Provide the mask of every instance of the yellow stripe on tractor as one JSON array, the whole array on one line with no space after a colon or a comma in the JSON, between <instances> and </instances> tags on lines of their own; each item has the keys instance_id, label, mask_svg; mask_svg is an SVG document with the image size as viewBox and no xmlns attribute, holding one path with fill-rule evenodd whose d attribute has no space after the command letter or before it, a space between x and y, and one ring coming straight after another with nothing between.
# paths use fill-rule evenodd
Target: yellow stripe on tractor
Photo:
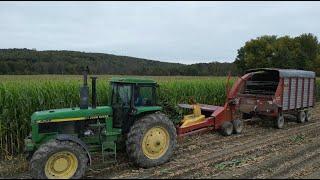
<instances>
[{"instance_id":1,"label":"yellow stripe on tractor","mask_svg":"<svg viewBox=\"0 0 320 180\"><path fill-rule=\"evenodd\" d=\"M69 118L55 119L47 120L39 122L40 123L56 122L61 122L76 121L82 120L93 119L106 118L109 116L103 115L105 116L101 116L85 117Z\"/></svg>"},{"instance_id":2,"label":"yellow stripe on tractor","mask_svg":"<svg viewBox=\"0 0 320 180\"><path fill-rule=\"evenodd\" d=\"M57 119L51 119L53 120L38 122L40 123L55 122L62 122L75 121L84 120L88 118L82 117L78 118L71 118Z\"/></svg>"}]
</instances>

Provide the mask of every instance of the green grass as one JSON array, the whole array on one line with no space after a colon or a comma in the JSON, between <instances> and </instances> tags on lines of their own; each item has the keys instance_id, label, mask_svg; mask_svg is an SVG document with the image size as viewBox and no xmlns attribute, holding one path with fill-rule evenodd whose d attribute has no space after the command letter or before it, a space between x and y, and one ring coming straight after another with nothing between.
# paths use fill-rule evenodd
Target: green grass
<instances>
[{"instance_id":1,"label":"green grass","mask_svg":"<svg viewBox=\"0 0 320 180\"><path fill-rule=\"evenodd\" d=\"M305 136L300 134L298 135L297 135L290 137L291 142L295 143L299 143L305 140Z\"/></svg>"}]
</instances>

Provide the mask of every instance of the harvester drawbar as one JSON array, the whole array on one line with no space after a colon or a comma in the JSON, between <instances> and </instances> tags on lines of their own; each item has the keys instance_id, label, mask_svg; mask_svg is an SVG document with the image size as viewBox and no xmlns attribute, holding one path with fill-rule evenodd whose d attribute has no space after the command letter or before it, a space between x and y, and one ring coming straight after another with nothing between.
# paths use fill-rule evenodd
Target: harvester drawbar
<instances>
[{"instance_id":1,"label":"harvester drawbar","mask_svg":"<svg viewBox=\"0 0 320 180\"><path fill-rule=\"evenodd\" d=\"M192 105L186 104L178 104L179 108L189 109L193 109L193 114L188 115L184 116L184 117L180 124L177 128L177 133L178 137L182 137L193 134L213 130L219 130L223 135L230 136L233 132L238 134L242 132L243 128L243 124L241 120L236 118L236 114L235 103L229 97L229 88L230 74L227 80L226 88L226 92L227 97L224 106L218 106L203 104L193 103Z\"/></svg>"}]
</instances>

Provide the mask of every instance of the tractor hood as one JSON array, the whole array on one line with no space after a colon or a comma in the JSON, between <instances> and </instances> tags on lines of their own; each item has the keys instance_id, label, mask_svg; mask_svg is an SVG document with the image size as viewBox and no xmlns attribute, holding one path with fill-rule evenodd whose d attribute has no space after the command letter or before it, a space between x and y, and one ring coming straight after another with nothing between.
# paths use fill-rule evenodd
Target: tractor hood
<instances>
[{"instance_id":1,"label":"tractor hood","mask_svg":"<svg viewBox=\"0 0 320 180\"><path fill-rule=\"evenodd\" d=\"M55 109L35 112L31 117L31 119L32 123L47 122L56 122L71 121L82 120L90 118L100 117L103 116L112 115L112 108L108 106L101 106L94 109L93 109L89 107L88 109L72 108Z\"/></svg>"}]
</instances>

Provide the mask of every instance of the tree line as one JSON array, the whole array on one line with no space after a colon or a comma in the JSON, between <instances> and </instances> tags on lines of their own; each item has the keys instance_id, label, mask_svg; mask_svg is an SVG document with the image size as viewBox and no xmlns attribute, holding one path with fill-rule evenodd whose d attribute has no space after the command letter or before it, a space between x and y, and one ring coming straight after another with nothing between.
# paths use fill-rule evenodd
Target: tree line
<instances>
[{"instance_id":1,"label":"tree line","mask_svg":"<svg viewBox=\"0 0 320 180\"><path fill-rule=\"evenodd\" d=\"M88 66L91 73L98 74L138 75L155 75L162 76L175 75L198 76L222 76L226 75L228 71L235 73L236 69L235 65L231 63L221 63L217 62L207 63L201 63L188 65L177 63L170 63L144 59L125 56L118 56L109 54L97 53L89 53L73 51L40 51L28 49L0 49L0 74L81 74L84 67Z\"/></svg>"},{"instance_id":2,"label":"tree line","mask_svg":"<svg viewBox=\"0 0 320 180\"><path fill-rule=\"evenodd\" d=\"M310 33L308 34L303 34L299 36L295 37L283 36L284 37L270 36L262 36L251 40L245 43L245 45L239 49L235 62L238 69L243 72L248 69L261 67L274 68L281 68L298 69L315 71L317 75L320 74L320 45L318 41L317 37Z\"/></svg>"},{"instance_id":3,"label":"tree line","mask_svg":"<svg viewBox=\"0 0 320 180\"><path fill-rule=\"evenodd\" d=\"M295 37L285 36L279 37L272 35L266 35L247 41L243 47L239 48L234 63L222 63L218 62L204 63L200 63L188 65L177 63L170 63L125 56L119 56L110 54L98 53L89 53L74 51L40 51L29 49L0 49L0 74L81 74L84 67L88 66L92 74L141 75L174 76L180 75L189 76L225 76L229 71L233 75L244 72L249 69L256 68L285 68L311 70L316 72L316 74L320 74L320 45L316 36L309 33Z\"/></svg>"}]
</instances>

